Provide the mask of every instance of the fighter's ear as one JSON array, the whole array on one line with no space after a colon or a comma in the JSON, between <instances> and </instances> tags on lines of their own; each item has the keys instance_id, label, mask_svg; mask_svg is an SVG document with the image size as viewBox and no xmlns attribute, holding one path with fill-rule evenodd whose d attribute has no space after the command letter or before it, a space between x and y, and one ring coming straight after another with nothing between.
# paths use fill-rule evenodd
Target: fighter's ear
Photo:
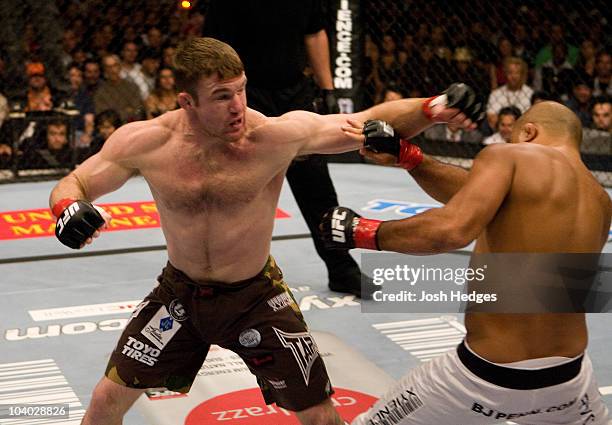
<instances>
[{"instance_id":1,"label":"fighter's ear","mask_svg":"<svg viewBox=\"0 0 612 425\"><path fill-rule=\"evenodd\" d=\"M195 106L195 102L192 96L188 93L184 92L180 92L177 96L177 101L180 107L186 110L189 110Z\"/></svg>"},{"instance_id":2,"label":"fighter's ear","mask_svg":"<svg viewBox=\"0 0 612 425\"><path fill-rule=\"evenodd\" d=\"M519 135L519 142L531 142L538 136L539 130L537 126L533 123L527 122L521 127Z\"/></svg>"}]
</instances>

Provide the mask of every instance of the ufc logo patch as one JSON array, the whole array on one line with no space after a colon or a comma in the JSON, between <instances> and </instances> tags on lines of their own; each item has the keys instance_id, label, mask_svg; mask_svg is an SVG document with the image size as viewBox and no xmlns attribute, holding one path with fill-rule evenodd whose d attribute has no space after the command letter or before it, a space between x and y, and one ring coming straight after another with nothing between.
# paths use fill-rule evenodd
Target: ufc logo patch
<instances>
[{"instance_id":1,"label":"ufc logo patch","mask_svg":"<svg viewBox=\"0 0 612 425\"><path fill-rule=\"evenodd\" d=\"M331 224L332 236L333 242L346 243L346 237L344 232L346 227L341 223L346 219L347 211L341 211L335 210L332 216Z\"/></svg>"},{"instance_id":2,"label":"ufc logo patch","mask_svg":"<svg viewBox=\"0 0 612 425\"><path fill-rule=\"evenodd\" d=\"M74 202L65 209L61 217L57 220L58 234L61 234L63 231L66 223L78 212L80 208L78 202Z\"/></svg>"}]
</instances>

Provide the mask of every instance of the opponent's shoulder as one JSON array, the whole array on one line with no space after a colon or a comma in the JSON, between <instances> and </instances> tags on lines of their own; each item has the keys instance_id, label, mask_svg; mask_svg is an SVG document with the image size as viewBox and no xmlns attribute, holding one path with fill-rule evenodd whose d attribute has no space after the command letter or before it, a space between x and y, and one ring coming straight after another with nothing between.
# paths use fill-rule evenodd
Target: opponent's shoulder
<instances>
[{"instance_id":1,"label":"opponent's shoulder","mask_svg":"<svg viewBox=\"0 0 612 425\"><path fill-rule=\"evenodd\" d=\"M488 145L481 150L477 155L475 159L482 162L483 161L509 162L514 161L517 154L517 145L508 143L497 143Z\"/></svg>"}]
</instances>

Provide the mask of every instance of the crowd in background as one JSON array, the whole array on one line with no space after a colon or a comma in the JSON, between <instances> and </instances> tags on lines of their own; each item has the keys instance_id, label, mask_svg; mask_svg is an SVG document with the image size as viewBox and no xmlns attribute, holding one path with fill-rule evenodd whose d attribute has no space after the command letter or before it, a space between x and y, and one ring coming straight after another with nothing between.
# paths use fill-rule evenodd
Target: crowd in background
<instances>
[{"instance_id":1,"label":"crowd in background","mask_svg":"<svg viewBox=\"0 0 612 425\"><path fill-rule=\"evenodd\" d=\"M444 125L429 129L428 138L484 144L508 141L512 123L535 101L551 99L563 102L579 116L585 128L586 147L595 146L594 153L610 153L612 74L610 28L604 14L606 3L595 0L565 5L550 1L516 1L497 5L481 0L472 1L467 11L462 2L369 0L362 3L365 34L363 82L367 105L403 97L426 97L440 92L453 82L462 81L473 86L486 104L487 117L476 132L468 133ZM172 58L178 43L189 37L201 35L205 23L206 5L204 1L194 2L191 9L182 9L177 1L146 2L137 0L119 2L56 0L56 15L45 17L62 30L57 49L47 48L49 39L35 19L23 19L19 48L24 61L16 66L6 48L0 47L0 168L9 166L17 156L20 167L56 166L67 161L79 162L98 150L114 129L129 121L152 118L177 107ZM44 117L38 121L17 120L14 126L5 125L9 111ZM26 1L19 4L25 17L36 13L36 6ZM53 115L58 109L78 111L78 117ZM0 26L8 24L0 19Z\"/></svg>"},{"instance_id":2,"label":"crowd in background","mask_svg":"<svg viewBox=\"0 0 612 425\"><path fill-rule=\"evenodd\" d=\"M365 2L366 32L366 83L367 105L402 97L427 97L444 90L451 82L461 81L472 85L486 104L486 117L476 133L468 133L445 126L428 131L431 138L487 144L508 141L509 132L506 123L515 120L537 100L553 100L562 102L578 115L585 129L583 152L611 154L610 97L612 93L611 33L604 3L590 2L517 1L497 4L480 0L471 0L467 9L464 2L434 2L417 0L400 2L380 0Z\"/></svg>"}]
</instances>

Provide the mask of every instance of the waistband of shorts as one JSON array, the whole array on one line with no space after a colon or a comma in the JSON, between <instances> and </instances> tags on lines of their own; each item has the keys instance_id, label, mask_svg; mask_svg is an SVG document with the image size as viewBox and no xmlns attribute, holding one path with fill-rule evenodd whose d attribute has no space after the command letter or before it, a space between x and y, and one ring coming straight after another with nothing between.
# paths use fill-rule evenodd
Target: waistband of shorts
<instances>
[{"instance_id":1,"label":"waistband of shorts","mask_svg":"<svg viewBox=\"0 0 612 425\"><path fill-rule=\"evenodd\" d=\"M257 281L266 279L266 274L271 270L277 267L275 262L272 256L269 256L262 270L256 275L250 278L243 280L230 283L215 281L211 281L197 282L193 280L183 272L172 265L169 261L162 272L162 277L174 282L178 281L190 286L198 288L210 288L223 291L234 291L242 289Z\"/></svg>"},{"instance_id":2,"label":"waistband of shorts","mask_svg":"<svg viewBox=\"0 0 612 425\"><path fill-rule=\"evenodd\" d=\"M501 365L490 362L476 355L466 346L465 341L462 341L457 348L457 353L460 360L466 368L475 375L484 380L492 384L509 389L522 390L530 390L548 387L564 383L576 377L580 372L584 355L583 354L565 363L550 367L538 369L525 369L505 367Z\"/></svg>"}]
</instances>

